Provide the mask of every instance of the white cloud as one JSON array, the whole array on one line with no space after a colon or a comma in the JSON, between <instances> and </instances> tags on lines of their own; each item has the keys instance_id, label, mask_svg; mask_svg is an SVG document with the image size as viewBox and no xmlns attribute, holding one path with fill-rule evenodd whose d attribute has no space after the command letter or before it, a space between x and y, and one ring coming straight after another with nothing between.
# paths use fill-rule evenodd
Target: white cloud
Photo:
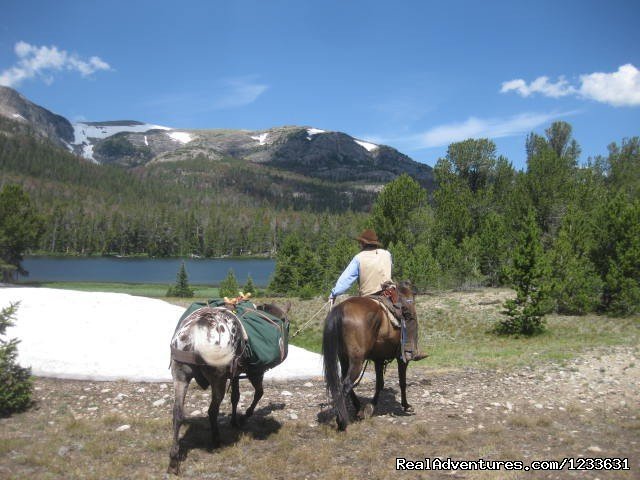
<instances>
[{"instance_id":1,"label":"white cloud","mask_svg":"<svg viewBox=\"0 0 640 480\"><path fill-rule=\"evenodd\" d=\"M517 79L502 83L501 93L505 93L514 90L522 96L527 97L534 93L540 93L546 96L557 98L575 93L575 89L562 77L555 83L549 82L549 78L545 76L542 76L527 85L525 81L521 79Z\"/></svg>"},{"instance_id":2,"label":"white cloud","mask_svg":"<svg viewBox=\"0 0 640 480\"><path fill-rule=\"evenodd\" d=\"M561 76L556 83L550 82L548 77L539 77L528 85L524 79L516 79L501 83L501 93L507 93L513 91L524 97L537 93L554 98L571 95L615 106L640 106L640 72L633 64L626 64L619 67L616 72L608 73L598 72L580 75L580 86L573 86Z\"/></svg>"},{"instance_id":3,"label":"white cloud","mask_svg":"<svg viewBox=\"0 0 640 480\"><path fill-rule=\"evenodd\" d=\"M83 78L101 70L111 70L110 65L97 56L92 56L88 60L83 60L75 54L71 54L54 46L35 46L21 41L15 44L14 50L18 60L15 65L2 71L0 75L0 85L12 87L18 86L22 81L39 76L47 83L51 83L53 79L52 73L65 70L79 72Z\"/></svg>"},{"instance_id":4,"label":"white cloud","mask_svg":"<svg viewBox=\"0 0 640 480\"><path fill-rule=\"evenodd\" d=\"M253 76L241 77L228 79L223 82L222 94L214 101L214 106L218 109L235 108L244 106L252 103L268 89L268 85L260 84L255 81Z\"/></svg>"},{"instance_id":5,"label":"white cloud","mask_svg":"<svg viewBox=\"0 0 640 480\"><path fill-rule=\"evenodd\" d=\"M612 73L602 73L598 72L580 76L582 84L580 90L581 95L599 102L607 103L616 106L640 106L640 72L633 64L626 64L619 67L617 71Z\"/></svg>"},{"instance_id":6,"label":"white cloud","mask_svg":"<svg viewBox=\"0 0 640 480\"><path fill-rule=\"evenodd\" d=\"M440 125L416 136L416 148L429 148L448 145L453 142L463 141L469 138L497 138L513 136L525 133L555 118L574 113L572 112L543 114L537 113L526 113L506 118L481 118L471 117L463 122Z\"/></svg>"}]
</instances>

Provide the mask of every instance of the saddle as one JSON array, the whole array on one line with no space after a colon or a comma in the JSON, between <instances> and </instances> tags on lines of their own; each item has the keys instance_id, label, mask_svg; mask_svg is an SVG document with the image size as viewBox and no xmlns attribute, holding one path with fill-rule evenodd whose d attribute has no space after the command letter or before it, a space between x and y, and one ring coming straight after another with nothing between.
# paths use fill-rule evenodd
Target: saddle
<instances>
[{"instance_id":1,"label":"saddle","mask_svg":"<svg viewBox=\"0 0 640 480\"><path fill-rule=\"evenodd\" d=\"M399 294L395 284L392 282L385 282L382 286L383 288L379 293L368 296L379 303L387 312L392 325L396 328L401 328L403 317L402 311L399 300Z\"/></svg>"}]
</instances>

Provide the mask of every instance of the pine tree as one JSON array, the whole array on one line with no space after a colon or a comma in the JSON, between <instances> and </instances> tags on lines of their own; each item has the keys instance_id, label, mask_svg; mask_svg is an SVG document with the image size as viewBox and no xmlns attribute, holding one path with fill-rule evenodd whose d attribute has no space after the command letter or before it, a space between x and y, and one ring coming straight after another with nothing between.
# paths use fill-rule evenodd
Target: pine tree
<instances>
[{"instance_id":1,"label":"pine tree","mask_svg":"<svg viewBox=\"0 0 640 480\"><path fill-rule=\"evenodd\" d=\"M14 280L16 273L23 275L29 274L22 267L23 255L27 250L36 246L44 228L43 219L36 212L29 197L19 185L7 184L0 192L0 278L5 282Z\"/></svg>"},{"instance_id":2,"label":"pine tree","mask_svg":"<svg viewBox=\"0 0 640 480\"><path fill-rule=\"evenodd\" d=\"M544 315L550 310L549 297L549 269L547 259L541 243L541 233L537 223L534 211L530 209L528 213L517 242L513 257L513 263L509 270L509 278L517 295L515 299L507 300L504 305L507 318L500 321L494 330L500 334L515 334L532 335L543 332L545 328L545 322Z\"/></svg>"},{"instance_id":3,"label":"pine tree","mask_svg":"<svg viewBox=\"0 0 640 480\"><path fill-rule=\"evenodd\" d=\"M188 282L188 278L184 261L182 263L176 278L176 284L168 289L166 296L177 297L190 298L194 296L194 290L190 287Z\"/></svg>"},{"instance_id":4,"label":"pine tree","mask_svg":"<svg viewBox=\"0 0 640 480\"><path fill-rule=\"evenodd\" d=\"M249 294L255 295L257 290L250 275L248 275L247 280L243 288L243 292L247 294L251 293Z\"/></svg>"},{"instance_id":5,"label":"pine tree","mask_svg":"<svg viewBox=\"0 0 640 480\"><path fill-rule=\"evenodd\" d=\"M568 314L584 314L595 310L599 304L603 286L594 266L589 257L591 246L592 228L585 214L576 207L570 207L565 217L550 254L552 277L551 293L558 312Z\"/></svg>"},{"instance_id":6,"label":"pine tree","mask_svg":"<svg viewBox=\"0 0 640 480\"><path fill-rule=\"evenodd\" d=\"M13 321L17 306L13 304L8 307L3 308L0 312L0 417L26 409L31 404L32 383L31 385L30 369L22 367L16 363L18 340L14 339L7 340L3 338L6 334L6 329L13 325Z\"/></svg>"},{"instance_id":7,"label":"pine tree","mask_svg":"<svg viewBox=\"0 0 640 480\"><path fill-rule=\"evenodd\" d=\"M223 280L220 284L219 289L219 297L227 297L234 298L238 296L240 291L239 286L234 273L233 269L229 269L227 276Z\"/></svg>"}]
</instances>

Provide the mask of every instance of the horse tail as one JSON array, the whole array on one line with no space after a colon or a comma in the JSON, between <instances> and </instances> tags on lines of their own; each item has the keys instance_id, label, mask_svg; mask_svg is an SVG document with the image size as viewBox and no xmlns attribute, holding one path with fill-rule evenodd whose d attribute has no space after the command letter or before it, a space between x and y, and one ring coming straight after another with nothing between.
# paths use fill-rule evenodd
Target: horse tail
<instances>
[{"instance_id":1,"label":"horse tail","mask_svg":"<svg viewBox=\"0 0 640 480\"><path fill-rule=\"evenodd\" d=\"M230 364L235 355L237 342L238 342L237 333L232 329L228 329L221 326L228 326L223 323L217 323L213 329L207 320L202 318L195 323L193 330L193 337L194 351L209 365L215 367L223 367Z\"/></svg>"},{"instance_id":2,"label":"horse tail","mask_svg":"<svg viewBox=\"0 0 640 480\"><path fill-rule=\"evenodd\" d=\"M342 352L343 347L342 330L342 310L339 306L332 309L326 318L323 333L322 347L324 375L327 392L332 397L337 416L337 421L340 429L345 429L347 423L348 415L343 388L338 371L338 357Z\"/></svg>"}]
</instances>

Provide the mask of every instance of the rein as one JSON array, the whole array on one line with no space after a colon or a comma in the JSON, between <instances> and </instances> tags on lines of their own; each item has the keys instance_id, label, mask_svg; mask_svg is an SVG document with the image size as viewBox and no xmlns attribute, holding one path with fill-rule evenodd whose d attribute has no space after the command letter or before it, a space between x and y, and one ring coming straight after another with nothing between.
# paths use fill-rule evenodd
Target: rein
<instances>
[{"instance_id":1,"label":"rein","mask_svg":"<svg viewBox=\"0 0 640 480\"><path fill-rule=\"evenodd\" d=\"M331 304L331 301L327 301L326 303L322 305L318 311L306 322L290 337L294 338L305 329L308 324L319 314L322 312L327 305Z\"/></svg>"}]
</instances>

